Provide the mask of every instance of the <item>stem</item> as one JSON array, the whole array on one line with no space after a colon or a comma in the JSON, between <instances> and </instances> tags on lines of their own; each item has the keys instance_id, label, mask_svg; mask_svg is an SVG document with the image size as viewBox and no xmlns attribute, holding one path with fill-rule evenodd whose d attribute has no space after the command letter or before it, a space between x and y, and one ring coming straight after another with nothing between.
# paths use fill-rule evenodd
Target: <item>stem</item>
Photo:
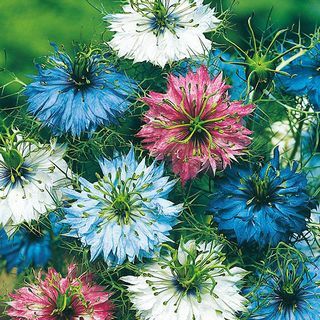
<instances>
[{"instance_id":1,"label":"stem","mask_svg":"<svg viewBox=\"0 0 320 320\"><path fill-rule=\"evenodd\" d=\"M282 70L282 69L288 65L293 61L305 54L308 51L305 49L301 49L300 51L291 57L285 60L277 66L275 70L278 71Z\"/></svg>"}]
</instances>

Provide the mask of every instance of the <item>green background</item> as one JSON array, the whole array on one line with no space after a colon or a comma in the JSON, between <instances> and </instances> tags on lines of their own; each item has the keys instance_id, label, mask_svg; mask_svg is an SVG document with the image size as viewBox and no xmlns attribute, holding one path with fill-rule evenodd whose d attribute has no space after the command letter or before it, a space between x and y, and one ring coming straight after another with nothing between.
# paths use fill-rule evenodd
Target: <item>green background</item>
<instances>
[{"instance_id":1,"label":"green background","mask_svg":"<svg viewBox=\"0 0 320 320\"><path fill-rule=\"evenodd\" d=\"M51 50L49 43L52 41L70 48L72 41L89 41L93 39L98 40L105 29L101 13L91 7L86 0L0 0L0 67L4 66L26 82L25 75L35 73L33 63L35 58L48 54ZM301 21L302 30L309 33L313 31L316 23L320 21L320 0L237 0L234 5L231 20L234 25L234 29L244 37L246 36L246 20L253 12L255 13L254 24L263 30L269 13L273 7L272 21L276 27L288 27ZM92 0L98 7L102 4L107 11L114 12L120 9L121 2L117 0ZM232 0L222 0L223 8L228 8ZM219 0L211 1L218 9L222 6ZM0 75L0 81L5 78Z\"/></svg>"}]
</instances>

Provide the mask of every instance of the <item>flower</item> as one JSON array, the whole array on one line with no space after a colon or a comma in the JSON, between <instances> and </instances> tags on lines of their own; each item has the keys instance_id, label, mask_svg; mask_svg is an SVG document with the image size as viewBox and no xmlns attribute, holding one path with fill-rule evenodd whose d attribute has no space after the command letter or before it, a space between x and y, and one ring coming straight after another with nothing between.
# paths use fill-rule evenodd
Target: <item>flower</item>
<instances>
[{"instance_id":1,"label":"flower","mask_svg":"<svg viewBox=\"0 0 320 320\"><path fill-rule=\"evenodd\" d=\"M237 267L227 270L223 263L224 257L221 251L223 247L213 242L207 244L203 243L196 245L194 241L190 241L185 244L181 243L179 249L161 261L146 265L141 276L127 276L120 278L127 283L131 301L137 311L140 320L202 320L235 319L236 313L245 310L246 299L239 294L238 282L246 275L246 271Z\"/></svg>"},{"instance_id":2,"label":"flower","mask_svg":"<svg viewBox=\"0 0 320 320\"><path fill-rule=\"evenodd\" d=\"M313 106L318 112L320 109L320 66L320 43L317 43L314 47L298 58L290 62L287 66L282 69L282 71L287 73L291 76L287 76L279 75L278 78L279 86L288 94L300 97L306 95Z\"/></svg>"},{"instance_id":3,"label":"flower","mask_svg":"<svg viewBox=\"0 0 320 320\"><path fill-rule=\"evenodd\" d=\"M258 286L252 290L252 301L248 307L251 317L248 319L275 320L273 319L290 320L309 320L318 319L319 315L319 301L320 297L319 274L319 267L314 263L304 263L298 267L291 263L286 262L286 266L273 270L262 275L262 278Z\"/></svg>"},{"instance_id":4,"label":"flower","mask_svg":"<svg viewBox=\"0 0 320 320\"><path fill-rule=\"evenodd\" d=\"M93 282L93 276L90 274L83 274L77 278L76 274L77 270L75 265L69 265L67 277L63 278L54 268L49 268L47 275L41 271L36 277L36 283L28 285L19 289L14 293L9 295L12 300L8 302L9 308L7 311L7 315L16 320L30 320L34 319L41 320L76 320L80 319L101 320L111 320L114 307L110 300L110 293L104 291L105 288Z\"/></svg>"},{"instance_id":5,"label":"flower","mask_svg":"<svg viewBox=\"0 0 320 320\"><path fill-rule=\"evenodd\" d=\"M60 186L66 184L67 172L68 168L67 164L63 159L66 147L57 145L53 140L50 145L46 145L34 142L26 141L16 133L13 136L1 139L5 143L0 148L0 223L10 232L11 227L25 222L29 223L33 220L37 220L48 211L55 209L57 200L61 199L61 192L58 190Z\"/></svg>"},{"instance_id":6,"label":"flower","mask_svg":"<svg viewBox=\"0 0 320 320\"><path fill-rule=\"evenodd\" d=\"M4 229L0 229L0 256L6 260L6 268L8 273L16 266L19 274L30 266L39 267L46 266L52 255L51 246L51 240L50 233L47 231L37 232L36 230L32 230L22 226L12 237L8 237Z\"/></svg>"},{"instance_id":7,"label":"flower","mask_svg":"<svg viewBox=\"0 0 320 320\"><path fill-rule=\"evenodd\" d=\"M17 267L17 272L20 273L27 269L28 267L32 266L37 268L46 266L52 256L52 247L53 243L52 239L52 235L56 237L61 233L62 227L59 223L55 213L51 212L48 217L48 223L39 223L35 226L20 226L18 230L14 232L13 236L8 236L4 229L0 229L0 256L6 260L6 269L8 273L14 268Z\"/></svg>"},{"instance_id":8,"label":"flower","mask_svg":"<svg viewBox=\"0 0 320 320\"><path fill-rule=\"evenodd\" d=\"M215 10L208 5L204 5L202 0L130 0L130 4L126 4L123 8L124 13L107 15L104 19L110 23L109 29L115 32L113 39L109 42L110 46L116 51L120 57L124 57L132 59L136 62L148 61L156 65L163 67L168 63L180 60L195 55L203 53L211 48L211 41L205 38L204 33L212 31L217 28L220 21L216 16Z\"/></svg>"},{"instance_id":9,"label":"flower","mask_svg":"<svg viewBox=\"0 0 320 320\"><path fill-rule=\"evenodd\" d=\"M211 80L207 68L202 65L194 74L191 70L186 77L179 77L169 76L168 92L164 94L153 92L142 100L150 107L144 118L145 124L137 135L143 139L142 143L156 159L161 160L167 157L171 159L174 173L179 174L183 183L195 177L199 172L211 168L213 172L226 168L236 156L243 154L245 147L249 145L251 140L248 136L251 132L243 126L242 121L244 116L248 115L253 109L253 105L244 105L240 102L230 101L227 91L229 86L225 85L221 74Z\"/></svg>"},{"instance_id":10,"label":"flower","mask_svg":"<svg viewBox=\"0 0 320 320\"><path fill-rule=\"evenodd\" d=\"M151 166L146 166L144 158L139 164L135 159L133 146L127 155L115 154L113 160L101 159L99 163L104 176L99 178L97 182L91 183L83 178L79 179L81 186L80 192L69 189L64 190L65 195L74 201L69 208L65 208L66 217L65 221L71 228L69 236L79 237L85 246L89 245L91 252L91 260L95 260L101 253L108 265L118 265L123 263L127 257L129 261L133 262L135 258L152 257L160 243L169 240L167 236L173 225L177 224L177 215L182 211L182 205L175 205L167 199L169 193L173 188L175 181L169 181L169 177L163 176L164 170L163 165L156 166L154 162Z\"/></svg>"},{"instance_id":11,"label":"flower","mask_svg":"<svg viewBox=\"0 0 320 320\"><path fill-rule=\"evenodd\" d=\"M227 52L223 52L218 49L215 50L210 52L208 56L200 56L196 58L185 60L175 67L173 73L176 76L180 75L185 76L191 68L194 73L202 65L207 66L211 78L218 76L222 72L224 76L227 83L231 85L228 91L232 100L239 100L243 97L246 92L246 86L247 88L246 80L245 69L242 65L233 64L241 61Z\"/></svg>"},{"instance_id":12,"label":"flower","mask_svg":"<svg viewBox=\"0 0 320 320\"><path fill-rule=\"evenodd\" d=\"M274 152L274 158L261 168L254 169L248 166L233 168L226 172L226 177L219 181L217 181L215 186L217 191L213 196L209 210L214 214L214 218L218 225L219 230L230 236L232 239L236 239L240 245L253 244L258 244L261 248L270 245L274 246L281 241L288 241L290 237L293 233L301 234L306 228L306 221L310 216L311 209L314 209L314 201L307 195L307 180L305 174L297 172L298 162L293 162L292 166L281 169L279 163L279 150L277 147Z\"/></svg>"},{"instance_id":13,"label":"flower","mask_svg":"<svg viewBox=\"0 0 320 320\"><path fill-rule=\"evenodd\" d=\"M85 131L94 132L99 125L108 125L112 123L117 123L117 118L123 114L130 104L130 98L137 87L133 81L123 74L118 72L113 65L109 65L105 62L106 58L101 55L97 49L89 48L84 48L78 52L73 61L67 54L58 50L57 46L53 45L56 53L48 59L48 68L38 67L39 75L33 77L34 81L26 87L24 93L28 98L28 110L45 124L51 128L54 134L60 135L69 131L74 136L78 136Z\"/></svg>"}]
</instances>

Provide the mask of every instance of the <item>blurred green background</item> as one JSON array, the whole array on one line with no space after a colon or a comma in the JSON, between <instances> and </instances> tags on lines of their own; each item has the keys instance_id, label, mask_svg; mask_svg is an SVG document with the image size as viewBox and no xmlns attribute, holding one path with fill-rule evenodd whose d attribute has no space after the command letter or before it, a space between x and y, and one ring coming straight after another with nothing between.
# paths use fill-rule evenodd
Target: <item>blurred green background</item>
<instances>
[{"instance_id":1,"label":"blurred green background","mask_svg":"<svg viewBox=\"0 0 320 320\"><path fill-rule=\"evenodd\" d=\"M52 41L70 48L72 41L88 41L92 39L99 39L105 28L102 18L102 14L90 6L86 0L0 0L0 68L5 65L7 69L13 72L19 77L26 81L25 75L35 73L33 63L35 58L45 55L52 50L48 42ZM242 36L246 36L246 19L255 11L254 24L263 29L270 11L273 7L272 20L275 26L284 27L296 24L301 20L302 31L313 32L316 23L320 21L320 0L239 0L234 3L232 21L236 30ZM109 12L120 10L121 1L117 0L90 0L99 7L103 6ZM223 8L227 8L234 1L230 0L221 0ZM221 5L220 0L207 0L219 9ZM4 77L0 75L0 82Z\"/></svg>"}]
</instances>

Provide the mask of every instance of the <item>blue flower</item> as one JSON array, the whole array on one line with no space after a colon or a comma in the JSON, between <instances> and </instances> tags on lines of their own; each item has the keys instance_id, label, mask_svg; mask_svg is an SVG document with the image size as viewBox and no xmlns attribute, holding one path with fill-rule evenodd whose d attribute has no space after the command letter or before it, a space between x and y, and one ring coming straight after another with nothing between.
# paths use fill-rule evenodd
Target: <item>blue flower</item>
<instances>
[{"instance_id":1,"label":"blue flower","mask_svg":"<svg viewBox=\"0 0 320 320\"><path fill-rule=\"evenodd\" d=\"M320 42L311 49L305 53L305 54L289 63L282 71L286 72L292 76L278 76L279 86L290 95L298 96L302 96L306 95L311 103L317 111L320 110Z\"/></svg>"},{"instance_id":2,"label":"blue flower","mask_svg":"<svg viewBox=\"0 0 320 320\"><path fill-rule=\"evenodd\" d=\"M4 229L0 229L0 256L6 260L6 268L8 273L16 266L19 274L30 266L37 267L41 267L46 266L52 255L51 246L51 239L50 234L47 230L38 233L35 231L22 226L12 237L8 237Z\"/></svg>"},{"instance_id":3,"label":"blue flower","mask_svg":"<svg viewBox=\"0 0 320 320\"><path fill-rule=\"evenodd\" d=\"M320 290L319 279L320 270L317 264L320 261L314 261L313 263L307 262L297 267L291 263L286 263L281 270L277 269L270 273L268 272L262 276L258 287L252 290L251 302L248 307L249 311L251 315L249 319L262 320L312 320L319 319L319 312Z\"/></svg>"},{"instance_id":4,"label":"blue flower","mask_svg":"<svg viewBox=\"0 0 320 320\"><path fill-rule=\"evenodd\" d=\"M233 62L240 62L228 53L217 49L215 51L211 51L208 57L199 57L193 60L190 59L182 61L174 70L173 72L176 76L181 75L185 76L190 69L194 72L203 64L207 66L209 72L212 77L216 76L222 71L226 79L227 83L231 85L229 92L232 100L241 100L245 98L247 84L246 83L246 79L245 68L242 66L234 64Z\"/></svg>"},{"instance_id":5,"label":"blue flower","mask_svg":"<svg viewBox=\"0 0 320 320\"><path fill-rule=\"evenodd\" d=\"M34 81L26 87L25 94L28 98L28 111L30 112L46 125L52 128L53 133L59 135L68 132L75 136L79 136L84 132L93 132L99 125L108 125L112 123L117 123L117 118L121 116L126 110L130 104L130 99L137 87L133 81L123 74L118 72L112 65L107 65L103 56L99 54L96 50L89 47L79 51L73 61L67 54L59 51L54 44L55 54L48 59L49 67L45 68L38 66L39 75L33 77Z\"/></svg>"},{"instance_id":6,"label":"blue flower","mask_svg":"<svg viewBox=\"0 0 320 320\"><path fill-rule=\"evenodd\" d=\"M68 235L80 238L84 246L90 246L91 260L95 260L101 253L108 265L118 265L123 263L127 257L131 263L136 257L140 260L144 257L152 257L159 244L168 240L167 234L177 222L177 217L182 209L182 205L175 205L167 199L169 193L173 188L175 181L169 181L169 177L163 176L164 170L163 165L158 166L154 163L148 167L143 159L139 164L135 159L133 147L127 155L115 154L113 160L102 159L99 163L104 177L98 176L98 181L92 184L83 178L78 179L81 185L81 192L65 188L63 193L73 201L69 207L65 208L65 218L64 222L70 226L71 230Z\"/></svg>"},{"instance_id":7,"label":"blue flower","mask_svg":"<svg viewBox=\"0 0 320 320\"><path fill-rule=\"evenodd\" d=\"M306 220L310 217L310 213L315 204L310 198L307 193L307 180L305 174L297 172L298 163L294 162L291 167L289 166L284 169L280 169L279 158L279 151L277 147L274 152L274 158L268 163L261 168L241 167L235 167L227 171L225 178L217 182L216 186L217 192L213 195L213 199L210 205L210 209L214 214L214 218L218 225L219 230L230 236L232 239L236 239L240 245L253 244L258 244L259 247L264 247L270 244L273 246L277 244L281 241L287 241L293 233L299 234L306 229Z\"/></svg>"}]
</instances>

